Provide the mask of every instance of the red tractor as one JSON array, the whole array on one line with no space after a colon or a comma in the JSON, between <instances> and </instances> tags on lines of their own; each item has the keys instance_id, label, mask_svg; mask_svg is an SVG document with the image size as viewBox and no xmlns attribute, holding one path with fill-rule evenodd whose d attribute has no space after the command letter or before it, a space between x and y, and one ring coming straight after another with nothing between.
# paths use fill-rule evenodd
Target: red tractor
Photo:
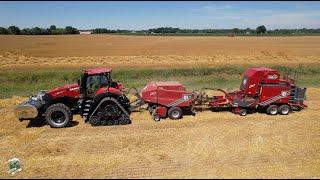
<instances>
[{"instance_id":1,"label":"red tractor","mask_svg":"<svg viewBox=\"0 0 320 180\"><path fill-rule=\"evenodd\" d=\"M153 117L154 121L159 121L163 118L169 117L169 118L174 120L182 118L183 112L188 112L194 115L195 113L194 107L194 103L197 97L195 93L187 92L185 87L181 83L177 82L150 82L143 88L140 95L143 101L148 104L148 108Z\"/></svg>"},{"instance_id":2,"label":"red tractor","mask_svg":"<svg viewBox=\"0 0 320 180\"><path fill-rule=\"evenodd\" d=\"M232 108L233 112L242 116L245 116L249 110L254 110L263 111L270 115L278 115L276 114L287 115L292 110L299 110L305 107L307 107L304 103L305 98L306 88L301 88L296 85L295 80L290 77L289 74L285 74L281 80L280 77L280 73L277 71L269 68L261 67L259 68L249 68L245 73L242 82L240 86L240 90L234 92L228 93L224 91L219 89L221 91L226 95L222 96L214 96L212 99L211 97L208 106L214 108L227 107Z\"/></svg>"},{"instance_id":3,"label":"red tractor","mask_svg":"<svg viewBox=\"0 0 320 180\"><path fill-rule=\"evenodd\" d=\"M111 68L97 68L85 70L78 82L78 84L73 84L67 85L46 91L39 92L36 96L32 96L25 102L17 106L15 110L15 114L20 120L27 119L38 119L45 118L48 124L52 127L59 128L67 126L72 119L74 114L79 114L84 118L86 122L90 122L93 126L100 125L111 125L130 124L131 122L129 116L131 112L129 99L123 94L124 87L119 83L112 81L111 76Z\"/></svg>"}]
</instances>

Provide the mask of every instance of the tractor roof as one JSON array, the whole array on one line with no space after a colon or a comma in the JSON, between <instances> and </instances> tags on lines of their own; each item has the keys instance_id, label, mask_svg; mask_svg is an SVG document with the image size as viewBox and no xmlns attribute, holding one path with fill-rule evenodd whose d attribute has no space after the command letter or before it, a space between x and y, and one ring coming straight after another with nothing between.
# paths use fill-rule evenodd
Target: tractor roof
<instances>
[{"instance_id":1,"label":"tractor roof","mask_svg":"<svg viewBox=\"0 0 320 180\"><path fill-rule=\"evenodd\" d=\"M254 75L259 72L265 74L274 73L278 73L278 71L270 68L262 67L251 67L253 68L248 68L246 72L247 75L250 76Z\"/></svg>"},{"instance_id":2,"label":"tractor roof","mask_svg":"<svg viewBox=\"0 0 320 180\"><path fill-rule=\"evenodd\" d=\"M110 73L112 70L112 68L91 68L93 69L89 69L85 70L85 74L86 73L89 75L97 74L106 73Z\"/></svg>"}]
</instances>

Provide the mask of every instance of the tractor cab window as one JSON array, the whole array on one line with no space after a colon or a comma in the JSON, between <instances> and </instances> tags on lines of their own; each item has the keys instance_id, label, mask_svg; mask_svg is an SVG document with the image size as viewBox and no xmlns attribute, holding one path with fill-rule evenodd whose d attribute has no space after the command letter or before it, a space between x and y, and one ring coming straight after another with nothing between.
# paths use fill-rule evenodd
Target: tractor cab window
<instances>
[{"instance_id":1,"label":"tractor cab window","mask_svg":"<svg viewBox=\"0 0 320 180\"><path fill-rule=\"evenodd\" d=\"M244 76L240 89L244 91L246 90L247 85L248 81L248 77L246 76Z\"/></svg>"},{"instance_id":2,"label":"tractor cab window","mask_svg":"<svg viewBox=\"0 0 320 180\"><path fill-rule=\"evenodd\" d=\"M86 82L86 86L87 94L94 94L96 90L102 87L106 87L108 84L109 83L108 76L107 76L104 74L99 74L101 75L96 75L88 76Z\"/></svg>"}]
</instances>

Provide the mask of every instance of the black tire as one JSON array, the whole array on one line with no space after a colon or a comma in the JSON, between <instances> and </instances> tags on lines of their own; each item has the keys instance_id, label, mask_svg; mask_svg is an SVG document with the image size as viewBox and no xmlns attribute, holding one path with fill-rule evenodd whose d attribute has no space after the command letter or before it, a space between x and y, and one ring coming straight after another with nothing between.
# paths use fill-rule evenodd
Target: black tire
<instances>
[{"instance_id":1,"label":"black tire","mask_svg":"<svg viewBox=\"0 0 320 180\"><path fill-rule=\"evenodd\" d=\"M160 115L156 114L153 115L153 120L156 122L160 122L161 120L161 119Z\"/></svg>"},{"instance_id":2,"label":"black tire","mask_svg":"<svg viewBox=\"0 0 320 180\"><path fill-rule=\"evenodd\" d=\"M48 107L45 113L45 118L47 123L53 128L62 128L68 126L71 121L72 121L73 117L72 113L69 107L62 103L56 103L58 104L54 104Z\"/></svg>"},{"instance_id":3,"label":"black tire","mask_svg":"<svg viewBox=\"0 0 320 180\"><path fill-rule=\"evenodd\" d=\"M289 105L281 105L278 109L279 114L284 115L288 115L291 110L291 109Z\"/></svg>"},{"instance_id":4,"label":"black tire","mask_svg":"<svg viewBox=\"0 0 320 180\"><path fill-rule=\"evenodd\" d=\"M155 109L156 109L157 105L153 104L155 105L149 105L148 108L149 113L152 114Z\"/></svg>"},{"instance_id":5,"label":"black tire","mask_svg":"<svg viewBox=\"0 0 320 180\"><path fill-rule=\"evenodd\" d=\"M193 116L196 115L196 108L193 106L191 106L190 110Z\"/></svg>"},{"instance_id":6,"label":"black tire","mask_svg":"<svg viewBox=\"0 0 320 180\"><path fill-rule=\"evenodd\" d=\"M266 111L268 115L277 115L278 111L278 106L276 105L270 105L267 109Z\"/></svg>"},{"instance_id":7,"label":"black tire","mask_svg":"<svg viewBox=\"0 0 320 180\"><path fill-rule=\"evenodd\" d=\"M89 120L89 121L92 126L96 126L100 125L100 119L96 116L92 116Z\"/></svg>"},{"instance_id":8,"label":"black tire","mask_svg":"<svg viewBox=\"0 0 320 180\"><path fill-rule=\"evenodd\" d=\"M181 108L177 107L173 107L169 109L168 113L168 117L171 119L176 120L182 118L182 112Z\"/></svg>"},{"instance_id":9,"label":"black tire","mask_svg":"<svg viewBox=\"0 0 320 180\"><path fill-rule=\"evenodd\" d=\"M240 116L246 116L247 114L247 109L241 109L239 112Z\"/></svg>"}]
</instances>

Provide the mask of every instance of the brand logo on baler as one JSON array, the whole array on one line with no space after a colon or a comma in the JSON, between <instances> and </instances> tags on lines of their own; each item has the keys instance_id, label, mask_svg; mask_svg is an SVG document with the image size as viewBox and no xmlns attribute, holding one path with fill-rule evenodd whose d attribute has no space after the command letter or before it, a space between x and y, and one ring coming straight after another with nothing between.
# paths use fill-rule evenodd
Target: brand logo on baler
<instances>
[{"instance_id":1,"label":"brand logo on baler","mask_svg":"<svg viewBox=\"0 0 320 180\"><path fill-rule=\"evenodd\" d=\"M277 79L279 77L275 74L273 75L268 75L268 77L266 78L271 79Z\"/></svg>"},{"instance_id":2,"label":"brand logo on baler","mask_svg":"<svg viewBox=\"0 0 320 180\"><path fill-rule=\"evenodd\" d=\"M167 106L171 107L176 106L180 104L189 100L190 98L191 100L192 94L184 94L182 97L182 98L176 100L168 104Z\"/></svg>"},{"instance_id":3,"label":"brand logo on baler","mask_svg":"<svg viewBox=\"0 0 320 180\"><path fill-rule=\"evenodd\" d=\"M278 95L268 99L267 100L260 103L259 104L259 105L264 106L268 105L283 98L287 97L290 93L290 91L280 91L282 92Z\"/></svg>"}]
</instances>

